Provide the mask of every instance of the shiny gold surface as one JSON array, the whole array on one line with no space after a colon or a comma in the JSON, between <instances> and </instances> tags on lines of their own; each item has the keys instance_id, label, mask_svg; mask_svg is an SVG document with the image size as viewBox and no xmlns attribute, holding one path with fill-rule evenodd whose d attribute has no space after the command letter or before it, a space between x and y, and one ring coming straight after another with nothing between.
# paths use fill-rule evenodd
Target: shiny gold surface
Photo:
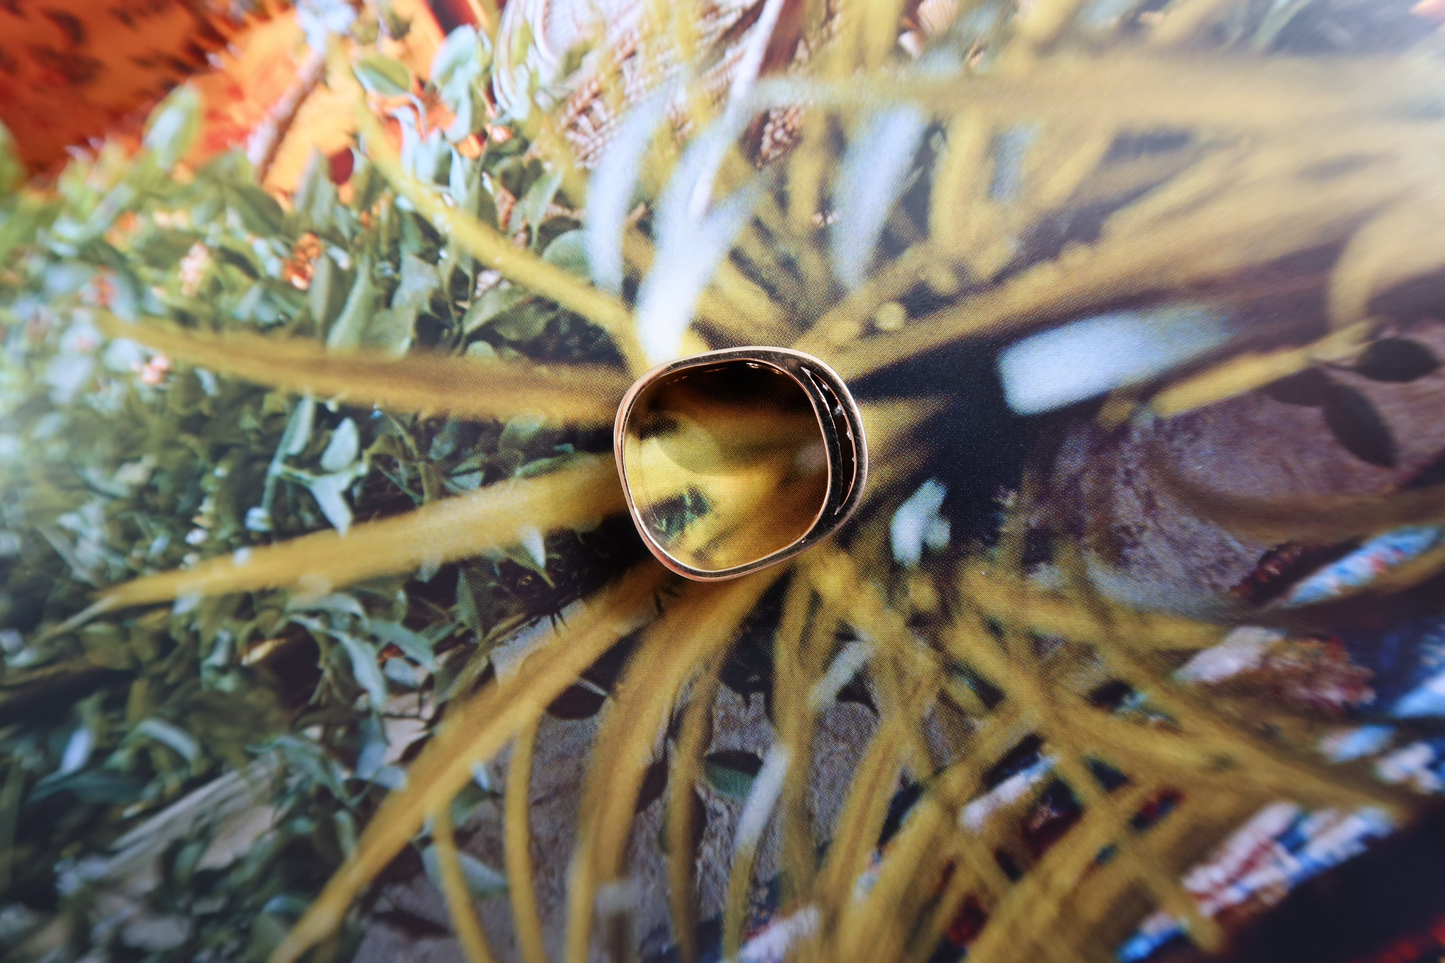
<instances>
[{"instance_id":1,"label":"shiny gold surface","mask_svg":"<svg viewBox=\"0 0 1445 963\"><path fill-rule=\"evenodd\" d=\"M621 451L643 533L681 564L705 572L720 572L771 555L797 542L814 526L826 501L829 475L823 431L807 393L794 377L761 362L731 361L707 367L684 369L659 378L639 392L626 427Z\"/></svg>"}]
</instances>

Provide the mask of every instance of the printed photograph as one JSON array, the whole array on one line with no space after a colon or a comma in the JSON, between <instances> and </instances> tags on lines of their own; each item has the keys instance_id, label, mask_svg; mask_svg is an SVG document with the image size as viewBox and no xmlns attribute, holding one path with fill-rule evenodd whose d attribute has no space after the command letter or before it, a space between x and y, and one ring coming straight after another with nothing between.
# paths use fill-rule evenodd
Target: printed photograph
<instances>
[{"instance_id":1,"label":"printed photograph","mask_svg":"<svg viewBox=\"0 0 1445 963\"><path fill-rule=\"evenodd\" d=\"M1445 940L1445 0L0 0L0 961L52 963L1439 963Z\"/></svg>"}]
</instances>

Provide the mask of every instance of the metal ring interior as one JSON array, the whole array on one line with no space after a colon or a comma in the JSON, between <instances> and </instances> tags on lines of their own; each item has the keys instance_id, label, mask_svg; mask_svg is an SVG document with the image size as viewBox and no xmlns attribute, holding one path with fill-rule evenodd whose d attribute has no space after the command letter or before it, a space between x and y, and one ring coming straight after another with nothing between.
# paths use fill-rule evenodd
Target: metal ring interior
<instances>
[{"instance_id":1,"label":"metal ring interior","mask_svg":"<svg viewBox=\"0 0 1445 963\"><path fill-rule=\"evenodd\" d=\"M860 503L867 480L868 460L866 440L859 408L841 377L822 361L803 352L779 347L751 346L712 351L655 367L636 381L621 400L614 426L614 452L630 515L648 550L669 570L693 580L712 581L735 578L784 561L830 535L846 521ZM782 548L748 562L717 570L699 569L673 556L654 539L643 519L629 482L624 447L632 411L645 390L671 375L694 368L716 368L734 363L764 365L790 377L802 390L811 403L826 450L827 486L823 504L812 524L803 535Z\"/></svg>"}]
</instances>

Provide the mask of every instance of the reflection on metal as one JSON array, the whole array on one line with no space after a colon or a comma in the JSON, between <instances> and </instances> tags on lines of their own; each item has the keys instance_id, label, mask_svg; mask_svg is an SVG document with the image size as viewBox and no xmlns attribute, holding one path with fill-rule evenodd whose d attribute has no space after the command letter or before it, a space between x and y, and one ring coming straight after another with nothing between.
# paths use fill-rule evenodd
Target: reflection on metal
<instances>
[{"instance_id":1,"label":"reflection on metal","mask_svg":"<svg viewBox=\"0 0 1445 963\"><path fill-rule=\"evenodd\" d=\"M847 388L831 369L808 354L781 348L745 347L711 352L661 366L646 374L629 390L618 411L614 437L615 454L632 516L651 552L670 569L692 579L713 580L739 576L789 558L838 529L859 503L867 475L867 453L860 414Z\"/></svg>"}]
</instances>

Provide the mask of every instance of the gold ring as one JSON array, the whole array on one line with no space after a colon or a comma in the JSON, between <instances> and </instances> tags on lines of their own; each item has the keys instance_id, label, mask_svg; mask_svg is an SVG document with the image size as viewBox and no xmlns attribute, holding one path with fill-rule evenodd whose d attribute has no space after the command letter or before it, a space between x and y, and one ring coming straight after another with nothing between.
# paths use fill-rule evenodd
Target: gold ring
<instances>
[{"instance_id":1,"label":"gold ring","mask_svg":"<svg viewBox=\"0 0 1445 963\"><path fill-rule=\"evenodd\" d=\"M614 425L614 452L631 515L647 547L668 569L695 580L735 578L790 558L837 530L859 504L867 477L867 449L859 408L845 384L827 364L803 352L775 347L743 347L718 350L658 366L640 378L623 397Z\"/></svg>"}]
</instances>

